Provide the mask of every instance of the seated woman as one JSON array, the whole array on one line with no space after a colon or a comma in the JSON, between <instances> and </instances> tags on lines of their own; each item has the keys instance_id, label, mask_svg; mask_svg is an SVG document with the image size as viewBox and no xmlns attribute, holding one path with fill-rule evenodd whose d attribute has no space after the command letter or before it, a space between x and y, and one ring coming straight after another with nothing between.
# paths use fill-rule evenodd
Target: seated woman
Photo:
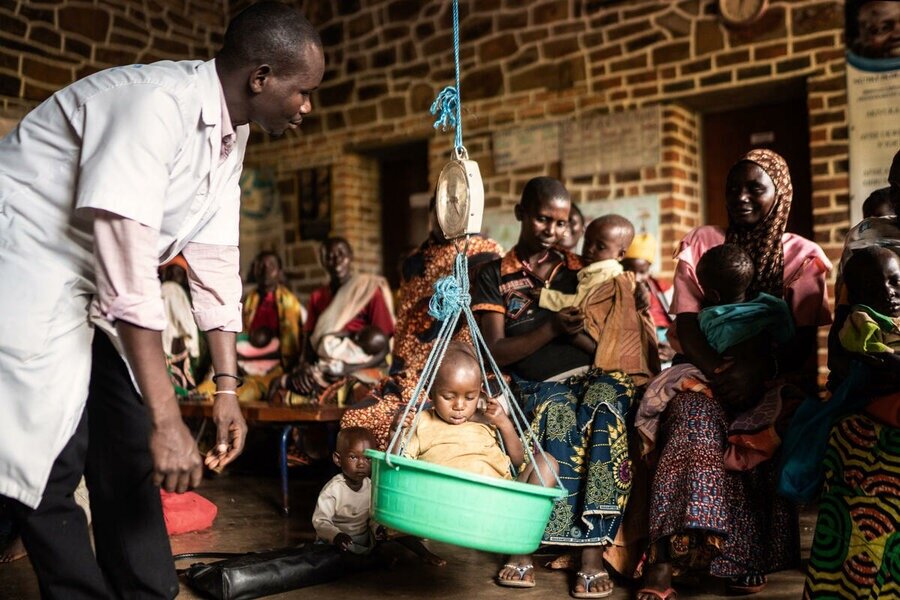
<instances>
[{"instance_id":1,"label":"seated woman","mask_svg":"<svg viewBox=\"0 0 900 600\"><path fill-rule=\"evenodd\" d=\"M813 541L804 593L804 598L840 597L877 599L896 596L898 572L897 563L900 521L900 257L885 247L871 246L852 253L845 266L844 278L851 307L845 320L836 320L829 341L830 386L835 391L830 403L842 399L845 406L855 407L832 427L821 469L825 472L825 487L819 502L820 510Z\"/></svg>"},{"instance_id":2,"label":"seated woman","mask_svg":"<svg viewBox=\"0 0 900 600\"><path fill-rule=\"evenodd\" d=\"M578 308L568 307L554 313L538 306L540 290L546 288L574 294L578 283L577 272L584 266L580 258L555 246L568 227L570 201L568 192L558 180L542 176L527 182L514 212L522 227L517 245L501 259L487 264L479 273L472 301L486 342L497 363L511 374L525 412L534 416L532 427L539 444L558 461L560 476L568 491L566 501L557 504L543 536L546 544L581 548L581 566L571 591L574 597L603 597L612 594L612 584L603 564L604 547L615 538L631 486L625 418L636 392L631 378L621 373L590 370L596 346L583 330L585 317ZM498 584L520 587L535 580L531 556L513 556L498 574Z\"/></svg>"},{"instance_id":3,"label":"seated woman","mask_svg":"<svg viewBox=\"0 0 900 600\"><path fill-rule=\"evenodd\" d=\"M381 378L378 372L366 374L365 369L382 365L389 350L388 340L394 334L394 320L391 294L385 279L376 275L352 272L353 251L348 241L340 237L332 237L325 240L320 249L320 259L329 277L329 283L313 291L310 297L306 330L308 334L310 356L302 365L280 380L280 385L308 400L316 397L331 383L350 373L369 382L374 382ZM379 344L378 333L385 337ZM370 352L359 346L360 341Z\"/></svg>"},{"instance_id":4,"label":"seated woman","mask_svg":"<svg viewBox=\"0 0 900 600\"><path fill-rule=\"evenodd\" d=\"M766 584L765 574L797 565L799 558L798 522L795 507L775 494L777 460L769 460L748 471L726 471L724 459L729 410L746 404L754 390L746 382L789 378L815 391L816 328L831 322L825 280L830 264L821 248L811 241L785 231L792 198L792 187L786 162L773 151L757 149L744 156L729 170L725 197L729 223L727 231L708 225L691 231L681 243L675 275L675 293L671 310L676 314L675 329L686 359L700 370L710 383L714 399L698 392L680 392L669 404L659 433L663 444L652 487L649 521L651 545L638 600L657 600L675 596L671 584L673 571L699 570L730 579L730 586L735 592L757 592ZM697 320L703 297L696 273L697 261L710 248L727 242L742 246L753 262L755 273L749 291L751 295L761 292L786 300L794 320L795 334L774 353L745 358L737 363L717 353L706 340Z\"/></svg>"},{"instance_id":5,"label":"seated woman","mask_svg":"<svg viewBox=\"0 0 900 600\"><path fill-rule=\"evenodd\" d=\"M375 435L378 449L385 450L389 437L390 426L397 410L406 404L412 395L439 331L441 324L428 314L429 304L434 291L433 286L437 280L452 273L458 251L455 245L445 238L438 225L435 213L435 200L432 196L430 207L431 228L429 236L418 249L403 261L402 274L390 376L381 381L367 398L349 408L342 417L341 427L363 426ZM469 238L465 247L471 279L481 265L500 257L503 248L495 241L475 234ZM472 341L467 327L463 327L454 336L455 340Z\"/></svg>"},{"instance_id":6,"label":"seated woman","mask_svg":"<svg viewBox=\"0 0 900 600\"><path fill-rule=\"evenodd\" d=\"M296 365L300 357L301 343L301 329L303 322L303 307L295 295L282 283L283 273L281 260L277 253L270 251L261 251L251 263L250 281L256 283L256 288L247 293L243 300L243 330L237 341L238 363L244 383L238 390L240 402L255 402L266 398L271 384ZM211 394L215 389L213 382L207 381L197 387L199 391Z\"/></svg>"}]
</instances>

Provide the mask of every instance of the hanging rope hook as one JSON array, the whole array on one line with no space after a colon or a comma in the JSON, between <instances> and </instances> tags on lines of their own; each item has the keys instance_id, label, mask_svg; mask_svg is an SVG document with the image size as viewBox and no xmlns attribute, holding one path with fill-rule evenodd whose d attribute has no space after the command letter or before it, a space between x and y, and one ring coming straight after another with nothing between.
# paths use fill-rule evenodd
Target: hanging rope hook
<instances>
[{"instance_id":1,"label":"hanging rope hook","mask_svg":"<svg viewBox=\"0 0 900 600\"><path fill-rule=\"evenodd\" d=\"M434 124L435 129L439 128L445 132L449 129L456 129L458 123L457 118L459 99L458 90L452 86L447 86L439 94L431 106L430 111L432 115L440 114Z\"/></svg>"}]
</instances>

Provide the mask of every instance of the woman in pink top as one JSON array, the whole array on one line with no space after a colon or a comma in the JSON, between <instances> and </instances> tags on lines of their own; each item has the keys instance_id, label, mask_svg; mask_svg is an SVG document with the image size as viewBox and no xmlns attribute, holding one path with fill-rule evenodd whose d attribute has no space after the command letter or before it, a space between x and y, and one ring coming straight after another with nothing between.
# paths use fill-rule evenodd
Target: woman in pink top
<instances>
[{"instance_id":1,"label":"woman in pink top","mask_svg":"<svg viewBox=\"0 0 900 600\"><path fill-rule=\"evenodd\" d=\"M670 584L673 573L698 569L729 579L731 591L757 592L765 585L767 573L795 566L799 560L798 527L795 508L775 494L777 460L770 460L750 471L725 471L723 459L727 428L733 408L760 394L764 382L787 378L815 392L816 329L831 322L825 278L832 265L816 243L785 231L792 198L792 187L786 161L773 151L757 149L748 153L733 166L727 178L726 201L729 223L727 230L707 225L691 231L681 243L674 281L672 311L676 316L675 327L684 357L706 375L717 400L712 402L702 393L682 392L670 402L661 431L664 443L653 482L649 516L651 547L638 600L657 600L675 596ZM738 363L716 353L702 336L697 319L703 296L695 272L696 263L706 250L726 242L739 244L752 258L757 271L750 292L765 292L784 299L791 309L797 330L794 338L774 353Z\"/></svg>"}]
</instances>

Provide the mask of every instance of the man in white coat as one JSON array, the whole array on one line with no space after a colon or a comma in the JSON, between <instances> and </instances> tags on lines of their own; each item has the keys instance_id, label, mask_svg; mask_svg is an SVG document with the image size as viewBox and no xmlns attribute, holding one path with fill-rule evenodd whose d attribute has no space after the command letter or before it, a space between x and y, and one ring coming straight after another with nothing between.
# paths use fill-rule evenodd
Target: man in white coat
<instances>
[{"instance_id":1,"label":"man in white coat","mask_svg":"<svg viewBox=\"0 0 900 600\"><path fill-rule=\"evenodd\" d=\"M235 333L241 329L238 245L239 178L251 120L275 136L297 126L311 109L310 95L323 79L324 57L320 37L306 19L289 5L266 2L251 5L231 22L215 60L154 63L108 69L66 87L36 108L0 144L0 389L0 495L14 501L24 542L38 577L44 598L173 598L179 591L160 505L158 487L180 493L200 483L203 459L180 415L166 366L160 335L166 324L156 267L181 252L187 258L196 322L208 335L215 370L217 445L204 459L211 468L229 464L243 449L247 427L238 408ZM84 515L71 496L84 472L90 491L96 554L92 551Z\"/></svg>"}]
</instances>

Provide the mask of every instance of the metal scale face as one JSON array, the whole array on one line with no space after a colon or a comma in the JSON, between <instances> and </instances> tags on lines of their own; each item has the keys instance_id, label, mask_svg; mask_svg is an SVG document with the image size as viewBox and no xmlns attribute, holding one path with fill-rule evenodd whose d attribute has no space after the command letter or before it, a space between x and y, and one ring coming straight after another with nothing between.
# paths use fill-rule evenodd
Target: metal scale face
<instances>
[{"instance_id":1,"label":"metal scale face","mask_svg":"<svg viewBox=\"0 0 900 600\"><path fill-rule=\"evenodd\" d=\"M443 167L438 181L436 196L436 214L439 225L446 239L453 239L472 234L480 233L484 208L484 190L479 168L475 161L469 160L465 148L456 148L454 152L454 158Z\"/></svg>"}]
</instances>

